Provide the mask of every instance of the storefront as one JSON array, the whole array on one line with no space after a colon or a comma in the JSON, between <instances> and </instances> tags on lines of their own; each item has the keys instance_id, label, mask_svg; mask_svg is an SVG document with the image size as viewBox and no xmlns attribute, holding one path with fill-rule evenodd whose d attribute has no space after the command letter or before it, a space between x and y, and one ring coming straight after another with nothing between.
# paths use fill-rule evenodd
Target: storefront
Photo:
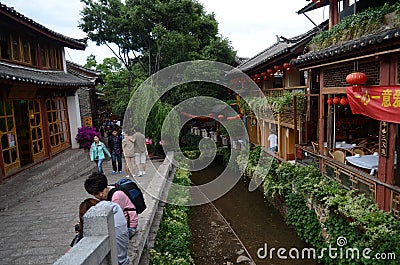
<instances>
[{"instance_id":1,"label":"storefront","mask_svg":"<svg viewBox=\"0 0 400 265\"><path fill-rule=\"evenodd\" d=\"M73 39L55 32L41 25L19 13L12 8L0 4L0 71L0 182L16 173L53 156L68 148L77 146L74 139L78 129L81 125L80 108L77 90L81 88L89 88L94 89L95 83L90 79L72 74L67 71L64 47L83 51L86 47L82 40Z\"/></svg>"}]
</instances>

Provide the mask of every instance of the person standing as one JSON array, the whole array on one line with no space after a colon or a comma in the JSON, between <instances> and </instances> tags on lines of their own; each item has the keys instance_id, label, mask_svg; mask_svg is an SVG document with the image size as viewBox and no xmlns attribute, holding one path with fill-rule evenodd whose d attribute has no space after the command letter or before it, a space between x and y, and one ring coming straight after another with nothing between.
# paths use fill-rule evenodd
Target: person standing
<instances>
[{"instance_id":1,"label":"person standing","mask_svg":"<svg viewBox=\"0 0 400 265\"><path fill-rule=\"evenodd\" d=\"M269 148L271 152L277 152L278 150L278 138L276 134L275 135L275 131L271 131L271 133L268 138L269 144Z\"/></svg>"},{"instance_id":2,"label":"person standing","mask_svg":"<svg viewBox=\"0 0 400 265\"><path fill-rule=\"evenodd\" d=\"M135 125L133 137L135 154L135 163L138 170L138 175L140 176L146 174L146 158L148 154L147 149L145 136L141 133L139 132L139 128Z\"/></svg>"},{"instance_id":3,"label":"person standing","mask_svg":"<svg viewBox=\"0 0 400 265\"><path fill-rule=\"evenodd\" d=\"M113 169L112 174L121 174L122 172L122 137L118 132L117 128L113 127L111 135L108 139L108 146L110 150L112 161L112 165ZM117 167L117 163L118 161L118 165Z\"/></svg>"},{"instance_id":4,"label":"person standing","mask_svg":"<svg viewBox=\"0 0 400 265\"><path fill-rule=\"evenodd\" d=\"M136 213L135 206L125 192L121 190L117 190L111 194L113 195L109 197L109 193L111 189L108 185L107 177L103 174L99 173L92 173L85 181L84 186L85 190L90 194L102 201L108 200L112 202L116 203L120 206L124 213L127 223L129 234L129 239L131 239L135 233L137 229L138 221L138 214Z\"/></svg>"},{"instance_id":5,"label":"person standing","mask_svg":"<svg viewBox=\"0 0 400 265\"><path fill-rule=\"evenodd\" d=\"M134 142L131 136L130 137L131 133L130 131L124 131L123 134L122 144L122 148L126 164L126 168L127 178L130 176L130 172L133 177L137 176L135 174L135 170L136 168L134 158L135 158L134 147Z\"/></svg>"},{"instance_id":6,"label":"person standing","mask_svg":"<svg viewBox=\"0 0 400 265\"><path fill-rule=\"evenodd\" d=\"M100 173L104 173L102 167L103 162L105 158L105 156L111 157L111 155L107 149L104 143L100 141L99 137L98 136L94 136L94 141L91 146L90 151L90 160L96 162L99 174Z\"/></svg>"}]
</instances>

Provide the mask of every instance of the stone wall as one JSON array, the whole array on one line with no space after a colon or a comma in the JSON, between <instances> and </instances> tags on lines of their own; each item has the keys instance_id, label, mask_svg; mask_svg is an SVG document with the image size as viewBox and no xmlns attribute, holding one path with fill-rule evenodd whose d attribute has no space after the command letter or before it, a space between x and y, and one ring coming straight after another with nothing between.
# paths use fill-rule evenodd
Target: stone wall
<instances>
[{"instance_id":1,"label":"stone wall","mask_svg":"<svg viewBox=\"0 0 400 265\"><path fill-rule=\"evenodd\" d=\"M84 118L87 117L92 117L92 109L91 105L92 101L91 96L91 89L87 88L79 88L77 91L79 99L80 112L81 116L82 124L84 124Z\"/></svg>"}]
</instances>

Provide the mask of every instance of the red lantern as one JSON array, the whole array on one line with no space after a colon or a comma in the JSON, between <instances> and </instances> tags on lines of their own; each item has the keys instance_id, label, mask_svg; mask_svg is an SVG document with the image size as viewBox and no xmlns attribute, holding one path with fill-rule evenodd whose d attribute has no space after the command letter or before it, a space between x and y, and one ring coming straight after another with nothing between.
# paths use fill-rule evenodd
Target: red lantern
<instances>
[{"instance_id":1,"label":"red lantern","mask_svg":"<svg viewBox=\"0 0 400 265\"><path fill-rule=\"evenodd\" d=\"M340 97L336 96L338 97L336 97L333 99L333 103L336 105L340 103Z\"/></svg>"},{"instance_id":2,"label":"red lantern","mask_svg":"<svg viewBox=\"0 0 400 265\"><path fill-rule=\"evenodd\" d=\"M333 98L331 97L329 97L327 101L328 106L329 105L333 105Z\"/></svg>"},{"instance_id":3,"label":"red lantern","mask_svg":"<svg viewBox=\"0 0 400 265\"><path fill-rule=\"evenodd\" d=\"M290 71L293 66L294 65L289 64L291 63L286 62L283 64L283 68L287 71Z\"/></svg>"},{"instance_id":4,"label":"red lantern","mask_svg":"<svg viewBox=\"0 0 400 265\"><path fill-rule=\"evenodd\" d=\"M282 69L283 68L279 65L275 65L274 68L275 71L280 72Z\"/></svg>"},{"instance_id":5,"label":"red lantern","mask_svg":"<svg viewBox=\"0 0 400 265\"><path fill-rule=\"evenodd\" d=\"M260 78L260 74L255 74L255 78L258 78L256 79Z\"/></svg>"},{"instance_id":6,"label":"red lantern","mask_svg":"<svg viewBox=\"0 0 400 265\"><path fill-rule=\"evenodd\" d=\"M219 116L218 114L218 119L221 120L225 117L224 116L220 114Z\"/></svg>"},{"instance_id":7,"label":"red lantern","mask_svg":"<svg viewBox=\"0 0 400 265\"><path fill-rule=\"evenodd\" d=\"M274 69L267 69L267 74L272 77L274 75L275 71Z\"/></svg>"},{"instance_id":8,"label":"red lantern","mask_svg":"<svg viewBox=\"0 0 400 265\"><path fill-rule=\"evenodd\" d=\"M348 99L346 97L342 97L340 101L340 104L344 106L348 105L349 103L348 104Z\"/></svg>"},{"instance_id":9,"label":"red lantern","mask_svg":"<svg viewBox=\"0 0 400 265\"><path fill-rule=\"evenodd\" d=\"M367 82L368 78L367 75L361 72L354 72L350 74L346 77L346 82L354 86L358 86Z\"/></svg>"},{"instance_id":10,"label":"red lantern","mask_svg":"<svg viewBox=\"0 0 400 265\"><path fill-rule=\"evenodd\" d=\"M262 72L261 75L265 80L265 78L267 75L267 73L266 72Z\"/></svg>"}]
</instances>

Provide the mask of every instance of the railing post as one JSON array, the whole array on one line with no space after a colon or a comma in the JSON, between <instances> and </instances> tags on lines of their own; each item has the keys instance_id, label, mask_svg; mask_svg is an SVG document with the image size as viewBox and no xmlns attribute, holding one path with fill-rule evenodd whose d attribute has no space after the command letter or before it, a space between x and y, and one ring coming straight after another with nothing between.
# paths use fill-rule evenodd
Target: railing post
<instances>
[{"instance_id":1,"label":"railing post","mask_svg":"<svg viewBox=\"0 0 400 265\"><path fill-rule=\"evenodd\" d=\"M84 224L83 229L83 237L98 236L109 236L110 251L109 264L114 265L118 265L116 238L115 234L114 223L114 217L113 212L111 207L107 206L100 207L93 207L89 209L87 213L83 217Z\"/></svg>"}]
</instances>

